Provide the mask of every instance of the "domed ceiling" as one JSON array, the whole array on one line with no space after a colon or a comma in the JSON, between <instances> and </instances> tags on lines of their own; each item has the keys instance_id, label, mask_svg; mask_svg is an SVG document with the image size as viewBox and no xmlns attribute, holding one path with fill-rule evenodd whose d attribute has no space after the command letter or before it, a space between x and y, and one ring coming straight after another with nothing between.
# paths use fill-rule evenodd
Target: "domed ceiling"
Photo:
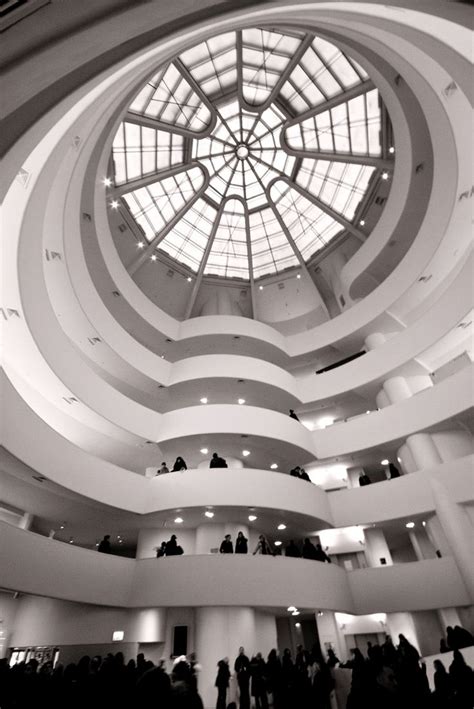
<instances>
[{"instance_id":1,"label":"domed ceiling","mask_svg":"<svg viewBox=\"0 0 474 709\"><path fill-rule=\"evenodd\" d=\"M379 93L363 68L331 43L312 34L255 28L219 35L188 50L155 73L133 99L113 140L114 181L118 194L145 236L139 244L155 260L161 251L199 275L253 280L289 269L307 261L342 232L357 232L360 206L376 173L386 177L387 156L382 154L382 106Z\"/></svg>"}]
</instances>

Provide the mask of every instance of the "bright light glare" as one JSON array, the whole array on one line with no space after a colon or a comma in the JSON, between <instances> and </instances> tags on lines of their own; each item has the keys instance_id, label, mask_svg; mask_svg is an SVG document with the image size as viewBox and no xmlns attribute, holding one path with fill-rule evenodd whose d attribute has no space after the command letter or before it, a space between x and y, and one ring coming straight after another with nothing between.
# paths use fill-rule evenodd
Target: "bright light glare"
<instances>
[{"instance_id":1,"label":"bright light glare","mask_svg":"<svg viewBox=\"0 0 474 709\"><path fill-rule=\"evenodd\" d=\"M104 186L108 187L111 186L112 182L110 178L106 177L104 179L103 177L103 182Z\"/></svg>"},{"instance_id":2,"label":"bright light glare","mask_svg":"<svg viewBox=\"0 0 474 709\"><path fill-rule=\"evenodd\" d=\"M157 257L154 253L151 257L152 262L153 261L156 261L157 259Z\"/></svg>"},{"instance_id":3,"label":"bright light glare","mask_svg":"<svg viewBox=\"0 0 474 709\"><path fill-rule=\"evenodd\" d=\"M387 465L389 464L389 460L388 459L384 459L381 461L381 465Z\"/></svg>"},{"instance_id":4,"label":"bright light glare","mask_svg":"<svg viewBox=\"0 0 474 709\"><path fill-rule=\"evenodd\" d=\"M200 400L201 403L203 404L207 404L208 402L208 398L206 397L202 397Z\"/></svg>"},{"instance_id":5,"label":"bright light glare","mask_svg":"<svg viewBox=\"0 0 474 709\"><path fill-rule=\"evenodd\" d=\"M280 524L279 524L277 528L278 530L282 530L286 529L286 525L282 523Z\"/></svg>"},{"instance_id":6,"label":"bright light glare","mask_svg":"<svg viewBox=\"0 0 474 709\"><path fill-rule=\"evenodd\" d=\"M208 510L204 513L206 517L212 519L214 516L214 512Z\"/></svg>"},{"instance_id":7,"label":"bright light glare","mask_svg":"<svg viewBox=\"0 0 474 709\"><path fill-rule=\"evenodd\" d=\"M296 629L297 628L301 628L301 623L297 622L295 624Z\"/></svg>"},{"instance_id":8,"label":"bright light glare","mask_svg":"<svg viewBox=\"0 0 474 709\"><path fill-rule=\"evenodd\" d=\"M119 202L117 200L113 200L110 206L114 209L118 209L119 205Z\"/></svg>"},{"instance_id":9,"label":"bright light glare","mask_svg":"<svg viewBox=\"0 0 474 709\"><path fill-rule=\"evenodd\" d=\"M301 613L297 610L296 610L292 612L293 617L294 616L297 616Z\"/></svg>"},{"instance_id":10,"label":"bright light glare","mask_svg":"<svg viewBox=\"0 0 474 709\"><path fill-rule=\"evenodd\" d=\"M415 523L413 522L409 522L405 524L406 528L411 529L415 527Z\"/></svg>"},{"instance_id":11,"label":"bright light glare","mask_svg":"<svg viewBox=\"0 0 474 709\"><path fill-rule=\"evenodd\" d=\"M179 517L178 517L174 519L174 523L179 524L183 523L183 518Z\"/></svg>"},{"instance_id":12,"label":"bright light glare","mask_svg":"<svg viewBox=\"0 0 474 709\"><path fill-rule=\"evenodd\" d=\"M201 450L200 448L200 453L206 455L208 453L208 449L206 448L202 448Z\"/></svg>"},{"instance_id":13,"label":"bright light glare","mask_svg":"<svg viewBox=\"0 0 474 709\"><path fill-rule=\"evenodd\" d=\"M298 609L294 606L289 606L287 609L288 612L293 612L297 610Z\"/></svg>"},{"instance_id":14,"label":"bright light glare","mask_svg":"<svg viewBox=\"0 0 474 709\"><path fill-rule=\"evenodd\" d=\"M242 450L242 454L245 458L246 457L250 455L250 451L246 450Z\"/></svg>"},{"instance_id":15,"label":"bright light glare","mask_svg":"<svg viewBox=\"0 0 474 709\"><path fill-rule=\"evenodd\" d=\"M145 242L141 241L137 243L138 248L142 248L144 247L144 243Z\"/></svg>"},{"instance_id":16,"label":"bright light glare","mask_svg":"<svg viewBox=\"0 0 474 709\"><path fill-rule=\"evenodd\" d=\"M392 145L389 149L389 153L392 154L395 152L395 149Z\"/></svg>"},{"instance_id":17,"label":"bright light glare","mask_svg":"<svg viewBox=\"0 0 474 709\"><path fill-rule=\"evenodd\" d=\"M271 470L274 470L278 468L278 464L274 463L272 463L270 467Z\"/></svg>"},{"instance_id":18,"label":"bright light glare","mask_svg":"<svg viewBox=\"0 0 474 709\"><path fill-rule=\"evenodd\" d=\"M249 521L252 522L256 520L257 520L257 516L253 515L249 515L248 518Z\"/></svg>"},{"instance_id":19,"label":"bright light glare","mask_svg":"<svg viewBox=\"0 0 474 709\"><path fill-rule=\"evenodd\" d=\"M361 219L359 223L362 227L363 226L365 225L365 220Z\"/></svg>"},{"instance_id":20,"label":"bright light glare","mask_svg":"<svg viewBox=\"0 0 474 709\"><path fill-rule=\"evenodd\" d=\"M245 404L246 399L240 398L238 400L238 404L241 405Z\"/></svg>"},{"instance_id":21,"label":"bright light glare","mask_svg":"<svg viewBox=\"0 0 474 709\"><path fill-rule=\"evenodd\" d=\"M389 176L388 173L389 172L383 172L381 176L383 180L387 180Z\"/></svg>"},{"instance_id":22,"label":"bright light glare","mask_svg":"<svg viewBox=\"0 0 474 709\"><path fill-rule=\"evenodd\" d=\"M279 541L275 541L274 544L276 546L281 546L282 544L282 542L278 540Z\"/></svg>"}]
</instances>

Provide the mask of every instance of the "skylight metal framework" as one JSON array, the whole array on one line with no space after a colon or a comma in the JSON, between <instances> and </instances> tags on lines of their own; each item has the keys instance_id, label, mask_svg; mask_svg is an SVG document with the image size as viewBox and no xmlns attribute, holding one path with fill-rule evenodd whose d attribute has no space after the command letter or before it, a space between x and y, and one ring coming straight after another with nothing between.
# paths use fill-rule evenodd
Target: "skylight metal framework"
<instances>
[{"instance_id":1,"label":"skylight metal framework","mask_svg":"<svg viewBox=\"0 0 474 709\"><path fill-rule=\"evenodd\" d=\"M194 290L205 275L250 281L304 264L336 236L347 231L364 241L365 236L354 223L359 207L376 173L394 164L382 156L382 108L379 94L363 67L325 39L304 32L251 28L216 36L188 50L153 75L131 103L113 143L116 191L142 230L148 244L129 269L133 272L158 248L197 274Z\"/></svg>"}]
</instances>

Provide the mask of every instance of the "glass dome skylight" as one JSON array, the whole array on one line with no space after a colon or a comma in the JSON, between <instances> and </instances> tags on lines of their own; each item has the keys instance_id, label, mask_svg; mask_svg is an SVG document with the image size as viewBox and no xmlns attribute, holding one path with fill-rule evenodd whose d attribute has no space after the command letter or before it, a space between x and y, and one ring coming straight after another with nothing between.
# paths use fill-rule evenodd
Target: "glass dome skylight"
<instances>
[{"instance_id":1,"label":"glass dome skylight","mask_svg":"<svg viewBox=\"0 0 474 709\"><path fill-rule=\"evenodd\" d=\"M120 196L147 239L147 255L160 250L198 274L253 279L279 272L307 261L341 232L349 231L363 238L353 221L374 173L386 165L381 146L381 104L378 92L362 67L329 42L312 34L261 29L248 29L217 36L187 51L154 74L133 100L115 137L113 147L116 195Z\"/></svg>"}]
</instances>

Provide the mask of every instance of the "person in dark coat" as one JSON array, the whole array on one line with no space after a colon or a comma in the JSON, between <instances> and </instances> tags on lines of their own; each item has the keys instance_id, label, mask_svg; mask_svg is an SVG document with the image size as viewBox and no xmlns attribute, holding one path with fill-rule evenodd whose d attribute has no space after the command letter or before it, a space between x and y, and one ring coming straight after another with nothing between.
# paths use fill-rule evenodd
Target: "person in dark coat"
<instances>
[{"instance_id":1,"label":"person in dark coat","mask_svg":"<svg viewBox=\"0 0 474 709\"><path fill-rule=\"evenodd\" d=\"M302 556L304 559L317 560L316 553L316 548L311 542L309 538L305 538L302 550Z\"/></svg>"},{"instance_id":2,"label":"person in dark coat","mask_svg":"<svg viewBox=\"0 0 474 709\"><path fill-rule=\"evenodd\" d=\"M440 660L434 660L434 667L435 671L433 677L434 684L433 703L437 709L441 709L445 707L449 707L452 702L453 692L452 681L443 664Z\"/></svg>"},{"instance_id":3,"label":"person in dark coat","mask_svg":"<svg viewBox=\"0 0 474 709\"><path fill-rule=\"evenodd\" d=\"M329 648L327 652L328 658L326 663L329 668L333 668L340 664L340 660L339 659L332 648Z\"/></svg>"},{"instance_id":4,"label":"person in dark coat","mask_svg":"<svg viewBox=\"0 0 474 709\"><path fill-rule=\"evenodd\" d=\"M165 556L166 555L166 551L167 545L166 541L162 541L159 548L157 550L157 558L161 558Z\"/></svg>"},{"instance_id":5,"label":"person in dark coat","mask_svg":"<svg viewBox=\"0 0 474 709\"><path fill-rule=\"evenodd\" d=\"M170 539L166 544L166 556L170 556L179 555L183 554L183 550L181 546L178 545L176 535L173 534Z\"/></svg>"},{"instance_id":6,"label":"person in dark coat","mask_svg":"<svg viewBox=\"0 0 474 709\"><path fill-rule=\"evenodd\" d=\"M297 466L291 470L290 471L290 476L292 476L298 478L300 477L300 473L301 469L300 466Z\"/></svg>"},{"instance_id":7,"label":"person in dark coat","mask_svg":"<svg viewBox=\"0 0 474 709\"><path fill-rule=\"evenodd\" d=\"M172 472L187 470L187 466L186 463L183 458L178 456L176 459L172 469Z\"/></svg>"},{"instance_id":8,"label":"person in dark coat","mask_svg":"<svg viewBox=\"0 0 474 709\"><path fill-rule=\"evenodd\" d=\"M299 419L297 415L293 409L289 409L289 416L293 419L297 421L299 421Z\"/></svg>"},{"instance_id":9,"label":"person in dark coat","mask_svg":"<svg viewBox=\"0 0 474 709\"><path fill-rule=\"evenodd\" d=\"M171 699L171 684L170 679L163 669L157 667L153 667L144 672L139 678L136 684L135 696L137 709L151 709L156 706L157 698L159 698L160 706L169 707Z\"/></svg>"},{"instance_id":10,"label":"person in dark coat","mask_svg":"<svg viewBox=\"0 0 474 709\"><path fill-rule=\"evenodd\" d=\"M331 563L331 561L329 557L326 553L322 548L321 544L316 544L315 559L315 560L325 562Z\"/></svg>"},{"instance_id":11,"label":"person in dark coat","mask_svg":"<svg viewBox=\"0 0 474 709\"><path fill-rule=\"evenodd\" d=\"M221 457L216 453L218 452L214 452L209 466L211 468L226 468L228 467L225 459Z\"/></svg>"},{"instance_id":12,"label":"person in dark coat","mask_svg":"<svg viewBox=\"0 0 474 709\"><path fill-rule=\"evenodd\" d=\"M280 709L282 706L282 665L276 649L272 649L269 654L267 660L266 668L267 686L273 697L273 705L274 709Z\"/></svg>"},{"instance_id":13,"label":"person in dark coat","mask_svg":"<svg viewBox=\"0 0 474 709\"><path fill-rule=\"evenodd\" d=\"M400 477L400 472L396 466L392 463L390 462L388 466L389 475L389 479L392 479Z\"/></svg>"},{"instance_id":14,"label":"person in dark coat","mask_svg":"<svg viewBox=\"0 0 474 709\"><path fill-rule=\"evenodd\" d=\"M225 554L232 554L233 552L233 544L231 540L231 536L230 534L226 534L224 539L221 543L220 547L219 552Z\"/></svg>"},{"instance_id":15,"label":"person in dark coat","mask_svg":"<svg viewBox=\"0 0 474 709\"><path fill-rule=\"evenodd\" d=\"M110 535L107 534L99 544L98 549L99 552L104 553L110 554L111 550Z\"/></svg>"},{"instance_id":16,"label":"person in dark coat","mask_svg":"<svg viewBox=\"0 0 474 709\"><path fill-rule=\"evenodd\" d=\"M472 646L474 643L474 639L470 632L464 628L458 625L455 625L453 631L453 636L455 640L455 648L460 649Z\"/></svg>"},{"instance_id":17,"label":"person in dark coat","mask_svg":"<svg viewBox=\"0 0 474 709\"><path fill-rule=\"evenodd\" d=\"M301 554L299 549L293 540L290 540L289 544L286 546L285 551L285 556L289 557L300 558Z\"/></svg>"},{"instance_id":18,"label":"person in dark coat","mask_svg":"<svg viewBox=\"0 0 474 709\"><path fill-rule=\"evenodd\" d=\"M304 468L300 468L300 471L299 478L306 481L311 482L309 475L306 472Z\"/></svg>"},{"instance_id":19,"label":"person in dark coat","mask_svg":"<svg viewBox=\"0 0 474 709\"><path fill-rule=\"evenodd\" d=\"M268 709L268 703L266 687L266 664L262 657L261 653L257 653L250 663L251 687L251 693L255 701L255 709Z\"/></svg>"},{"instance_id":20,"label":"person in dark coat","mask_svg":"<svg viewBox=\"0 0 474 709\"><path fill-rule=\"evenodd\" d=\"M359 486L365 486L371 484L372 481L371 480L369 476L364 472L363 474L359 476Z\"/></svg>"},{"instance_id":21,"label":"person in dark coat","mask_svg":"<svg viewBox=\"0 0 474 709\"><path fill-rule=\"evenodd\" d=\"M200 696L197 691L197 687L190 666L186 661L182 660L175 664L172 671L172 700L169 706L175 709L203 709L203 703ZM168 705L162 704L160 696L156 696L153 708L157 707L167 709Z\"/></svg>"},{"instance_id":22,"label":"person in dark coat","mask_svg":"<svg viewBox=\"0 0 474 709\"><path fill-rule=\"evenodd\" d=\"M218 695L216 709L226 709L226 702L227 690L229 686L230 674L228 657L218 661L218 671L215 684L218 690Z\"/></svg>"},{"instance_id":23,"label":"person in dark coat","mask_svg":"<svg viewBox=\"0 0 474 709\"><path fill-rule=\"evenodd\" d=\"M249 691L250 675L250 659L245 655L245 651L243 647L239 647L239 653L234 664L239 691L239 709L250 709L250 695Z\"/></svg>"},{"instance_id":24,"label":"person in dark coat","mask_svg":"<svg viewBox=\"0 0 474 709\"><path fill-rule=\"evenodd\" d=\"M244 535L242 531L239 531L236 539L235 548L235 554L248 554L248 539Z\"/></svg>"},{"instance_id":25,"label":"person in dark coat","mask_svg":"<svg viewBox=\"0 0 474 709\"><path fill-rule=\"evenodd\" d=\"M461 652L457 648L453 652L453 661L449 668L449 677L451 678L455 699L454 706L457 709L472 709L474 702L474 674L472 669L467 665Z\"/></svg>"}]
</instances>

